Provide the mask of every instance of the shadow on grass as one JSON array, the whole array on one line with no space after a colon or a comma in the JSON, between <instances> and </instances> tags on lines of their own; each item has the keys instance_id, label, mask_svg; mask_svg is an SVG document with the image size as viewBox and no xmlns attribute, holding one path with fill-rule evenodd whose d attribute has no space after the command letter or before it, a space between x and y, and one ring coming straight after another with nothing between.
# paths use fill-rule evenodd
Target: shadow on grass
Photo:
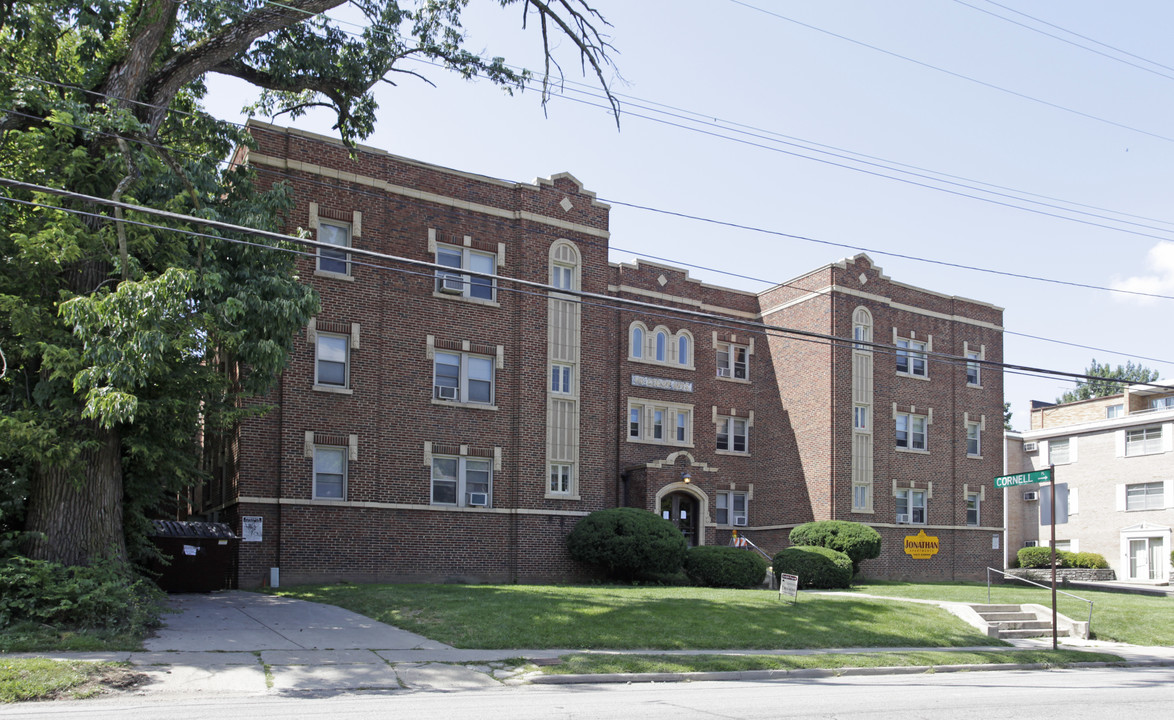
<instances>
[{"instance_id":1,"label":"shadow on grass","mask_svg":"<svg viewBox=\"0 0 1174 720\"><path fill-rule=\"evenodd\" d=\"M938 607L856 597L800 594L798 603L779 599L776 593L759 590L724 590L672 587L435 585L334 585L283 589L279 594L334 604L447 644L465 648L778 649L856 647L953 647L997 644Z\"/></svg>"}]
</instances>

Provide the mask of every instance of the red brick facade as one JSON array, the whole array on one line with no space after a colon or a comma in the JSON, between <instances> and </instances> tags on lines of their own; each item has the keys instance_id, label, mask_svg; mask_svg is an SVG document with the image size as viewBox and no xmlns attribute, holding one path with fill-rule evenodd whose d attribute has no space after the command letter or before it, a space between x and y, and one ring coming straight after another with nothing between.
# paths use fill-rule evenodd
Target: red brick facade
<instances>
[{"instance_id":1,"label":"red brick facade","mask_svg":"<svg viewBox=\"0 0 1174 720\"><path fill-rule=\"evenodd\" d=\"M597 509L627 505L671 514L694 543L727 544L736 529L770 553L786 546L789 529L808 520L834 518L869 523L885 537L881 558L863 564L867 574L886 577L979 578L987 565L1001 567L1001 498L987 488L969 525L965 490L977 492L1002 470L1002 377L996 369L983 369L981 384L967 383L967 366L943 358L981 347L984 361L1002 361L1001 309L892 282L864 255L834 264L759 294L704 285L676 267L608 264L608 209L566 174L531 184L508 183L415 162L363 147L351 154L335 140L255 123L249 160L264 178L288 180L297 203L288 226L313 230L311 237L326 243L325 222L348 226L351 248L429 263L441 262L438 247L467 262L494 262L497 275L549 285L559 244L581 297L501 281L478 288L470 276L446 289L434 269L352 253L348 272L323 272L331 264L303 257L299 274L321 294L322 311L296 341L293 360L267 401L274 409L241 428L234 475L201 494L198 510L242 529L243 517L262 518L260 540L240 543L239 585L255 588L279 567L283 584L314 581L550 581L584 576L565 551L565 537L581 517ZM873 319L871 512L853 512L853 313L864 306ZM898 337L932 338L926 378L894 372L893 331ZM933 409L924 451L896 449L893 413L929 413ZM931 494L917 523L897 524L894 489L911 487ZM903 552L903 538L923 530L940 539L939 554L917 561ZM347 349L338 380L324 380L332 370L323 337ZM968 453L966 419L985 423L980 454ZM553 463L569 469L562 484L551 478ZM633 347L633 327L644 333L638 354ZM492 365L492 386L480 380Z\"/></svg>"}]
</instances>

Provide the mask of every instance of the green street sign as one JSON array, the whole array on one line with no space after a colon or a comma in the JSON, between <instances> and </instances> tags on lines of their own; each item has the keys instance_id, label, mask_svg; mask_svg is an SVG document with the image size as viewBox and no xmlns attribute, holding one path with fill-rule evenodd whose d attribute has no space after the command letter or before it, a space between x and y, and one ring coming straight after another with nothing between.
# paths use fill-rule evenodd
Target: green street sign
<instances>
[{"instance_id":1,"label":"green street sign","mask_svg":"<svg viewBox=\"0 0 1174 720\"><path fill-rule=\"evenodd\" d=\"M995 488L1001 488L1045 482L1050 482L1052 479L1052 473L1051 469L1046 469L1011 475L999 476L994 479L994 484Z\"/></svg>"}]
</instances>

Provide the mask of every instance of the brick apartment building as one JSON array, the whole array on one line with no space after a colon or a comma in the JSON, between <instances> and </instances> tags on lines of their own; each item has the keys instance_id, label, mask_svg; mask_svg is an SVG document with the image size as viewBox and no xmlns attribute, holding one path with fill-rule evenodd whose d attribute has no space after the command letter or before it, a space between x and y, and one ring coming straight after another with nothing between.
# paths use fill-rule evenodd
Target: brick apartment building
<instances>
[{"instance_id":1,"label":"brick apartment building","mask_svg":"<svg viewBox=\"0 0 1174 720\"><path fill-rule=\"evenodd\" d=\"M785 547L791 527L815 519L847 519L873 525L884 536L883 556L864 565L870 576L943 578L979 577L987 565L1001 566L1002 499L990 484L1003 468L1001 371L984 363L1002 361L1001 308L892 282L864 255L821 268L758 294L699 283L680 269L645 262L609 264L609 209L568 174L526 183L508 183L360 148L351 156L338 140L253 122L257 148L244 157L268 178L289 180L297 202L289 223L334 246L301 260L301 276L321 294L322 311L296 340L293 360L268 400L275 409L245 425L226 452L225 473L196 496L193 512L231 523L240 533L239 586L253 587L277 578L284 584L313 581L551 581L582 576L565 551L565 538L579 519L600 508L645 507L675 521L691 544L727 544L736 530L771 553ZM904 554L904 538L920 531L939 539L939 553L923 560ZM420 268L354 252L366 250L443 266ZM506 277L543 285L521 287Z\"/></svg>"}]
</instances>

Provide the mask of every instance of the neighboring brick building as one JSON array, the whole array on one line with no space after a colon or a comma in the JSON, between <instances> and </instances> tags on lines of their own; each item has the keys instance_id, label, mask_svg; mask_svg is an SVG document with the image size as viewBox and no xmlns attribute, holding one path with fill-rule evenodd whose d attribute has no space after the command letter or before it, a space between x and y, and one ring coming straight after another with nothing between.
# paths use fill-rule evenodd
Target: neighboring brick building
<instances>
[{"instance_id":1,"label":"neighboring brick building","mask_svg":"<svg viewBox=\"0 0 1174 720\"><path fill-rule=\"evenodd\" d=\"M289 228L308 227L316 240L339 246L300 261L301 276L321 293L322 311L296 340L292 363L268 399L274 410L246 424L222 454L225 473L200 494L193 510L242 531L239 585L262 585L278 567L281 582L398 580L549 581L581 576L565 549L565 538L580 517L616 505L647 508L672 519L693 544L727 544L736 529L770 552L785 548L791 527L813 519L848 519L870 524L884 535L883 557L863 565L871 576L948 578L981 577L987 565L1001 566L1002 499L989 486L1002 469L1002 377L994 363L1002 361L1001 308L894 283L864 255L833 264L758 294L707 285L676 268L649 263L608 264L608 208L565 173L530 184L502 182L358 147L352 156L337 140L252 122L257 148L244 157L268 178L289 180L296 200ZM904 538L920 531L940 539L939 553L917 561L904 553ZM444 266L442 270L362 257L356 248ZM539 283L542 288L480 278L474 271Z\"/></svg>"},{"instance_id":2,"label":"neighboring brick building","mask_svg":"<svg viewBox=\"0 0 1174 720\"><path fill-rule=\"evenodd\" d=\"M1104 556L1120 581L1168 583L1171 577L1171 537L1174 514L1174 381L1164 381L1150 385L1135 385L1116 395L1062 404L1032 402L1031 430L1007 436L1008 474L1055 467L1055 483L1068 486L1067 522L1056 526L1057 548L1078 552L1095 552ZM1050 544L1050 524L1041 523L1041 507L1045 497L1039 485L1007 488L1007 560L1023 546Z\"/></svg>"}]
</instances>

